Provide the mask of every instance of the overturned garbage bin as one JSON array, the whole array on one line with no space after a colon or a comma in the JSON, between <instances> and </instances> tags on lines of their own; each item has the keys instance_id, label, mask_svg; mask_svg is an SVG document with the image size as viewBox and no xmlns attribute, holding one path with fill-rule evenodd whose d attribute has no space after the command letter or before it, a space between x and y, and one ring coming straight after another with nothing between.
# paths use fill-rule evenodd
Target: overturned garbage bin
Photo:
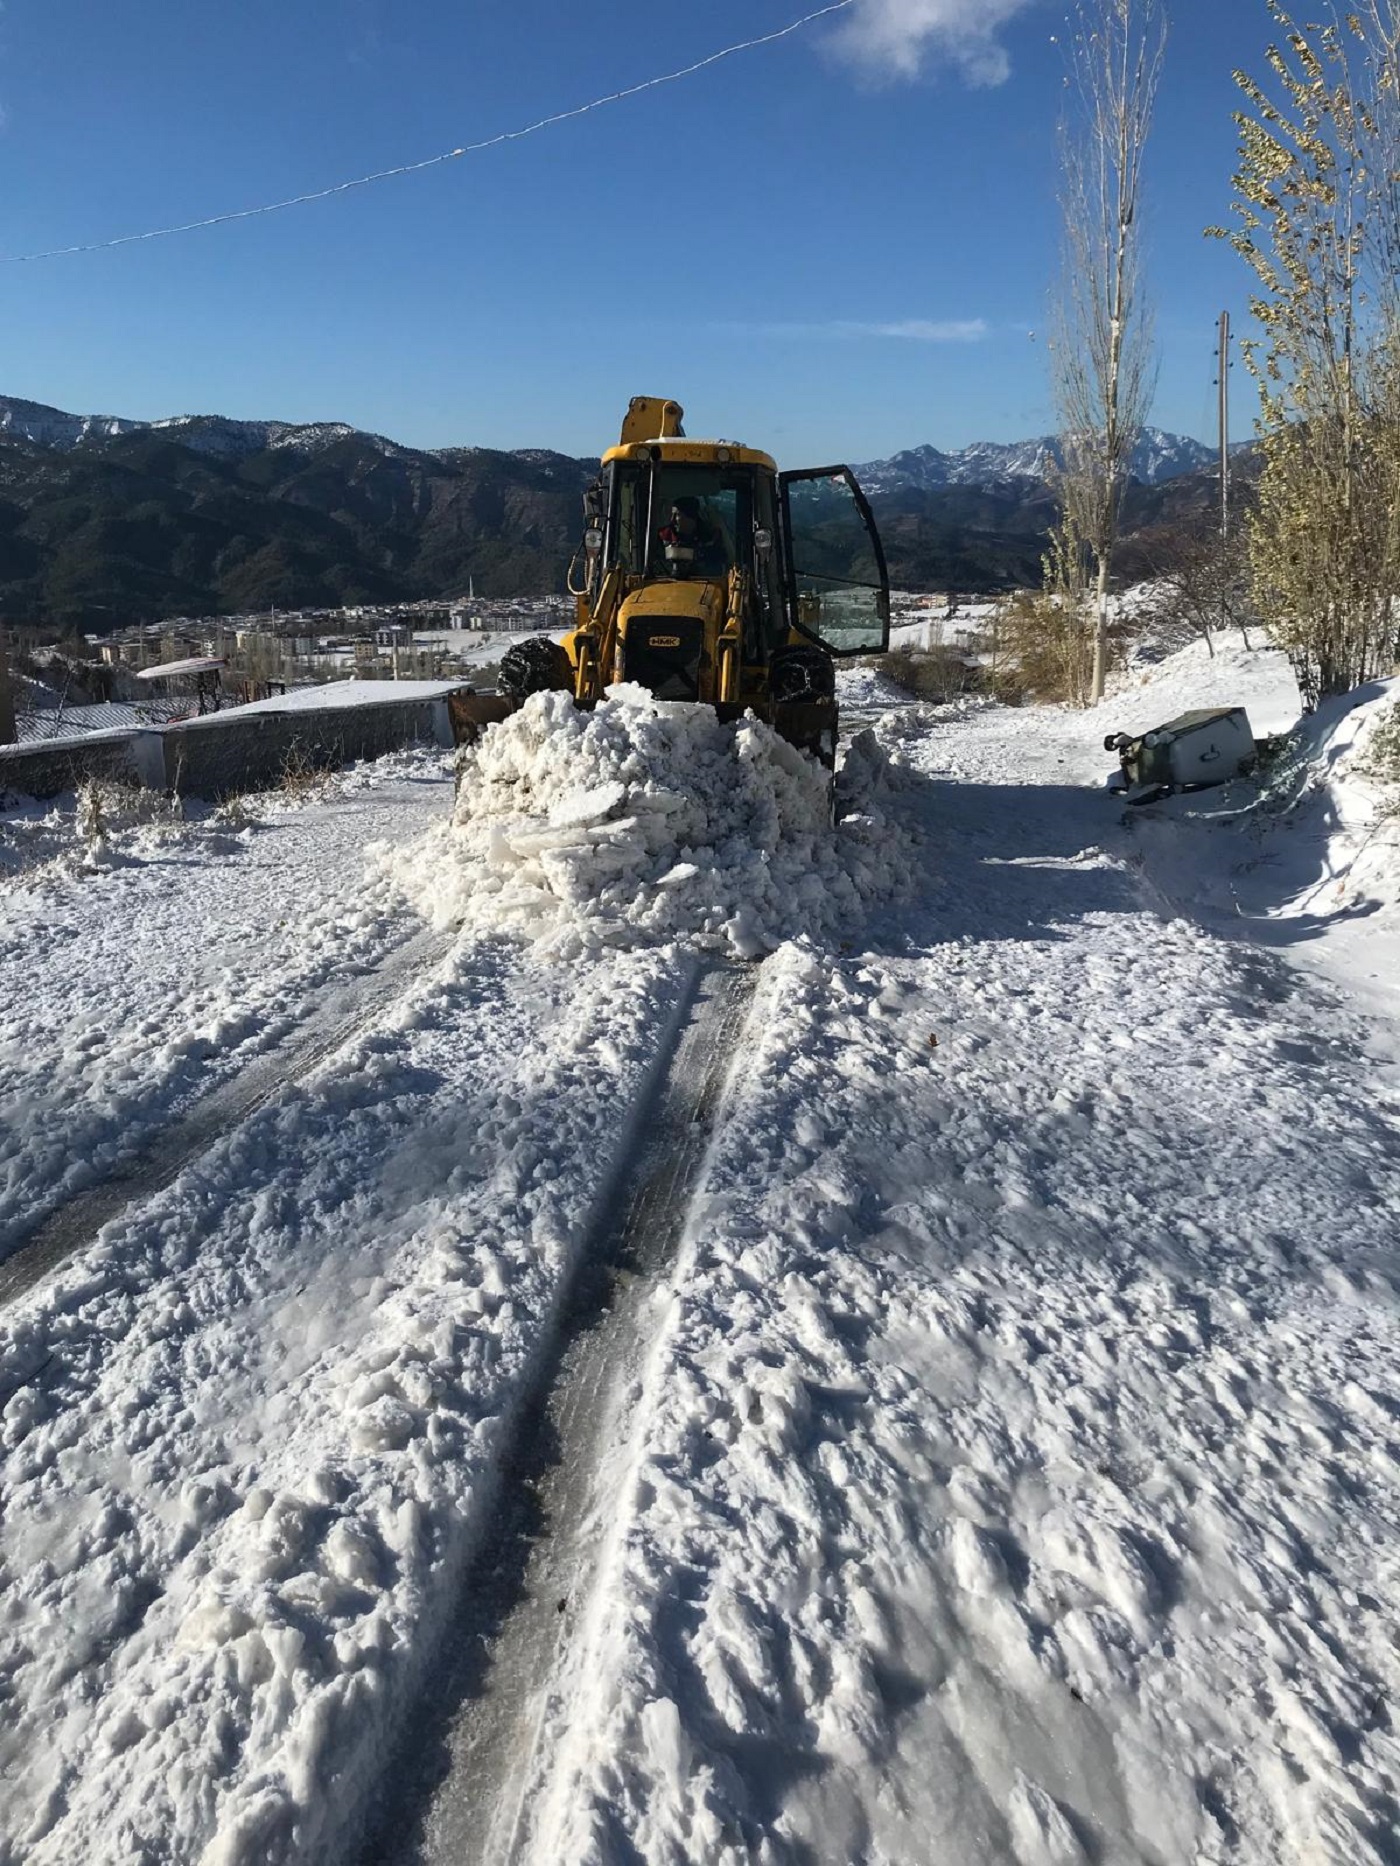
<instances>
[{"instance_id":1,"label":"overturned garbage bin","mask_svg":"<svg viewBox=\"0 0 1400 1866\"><path fill-rule=\"evenodd\" d=\"M1176 790L1199 788L1222 783L1252 768L1257 748L1244 707L1193 710L1136 738L1119 732L1104 738L1105 750L1119 753L1121 769L1109 779L1109 789L1125 794L1128 803L1146 803Z\"/></svg>"}]
</instances>

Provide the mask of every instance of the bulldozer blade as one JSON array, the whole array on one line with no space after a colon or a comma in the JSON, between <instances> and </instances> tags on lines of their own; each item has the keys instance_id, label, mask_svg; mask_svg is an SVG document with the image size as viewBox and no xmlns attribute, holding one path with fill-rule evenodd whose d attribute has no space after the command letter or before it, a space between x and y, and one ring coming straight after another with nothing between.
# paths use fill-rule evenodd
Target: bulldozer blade
<instances>
[{"instance_id":1,"label":"bulldozer blade","mask_svg":"<svg viewBox=\"0 0 1400 1866\"><path fill-rule=\"evenodd\" d=\"M838 723L838 710L835 700L777 702L773 707L773 726L779 735L798 748L810 753L829 769L833 769L835 764Z\"/></svg>"},{"instance_id":2,"label":"bulldozer blade","mask_svg":"<svg viewBox=\"0 0 1400 1866\"><path fill-rule=\"evenodd\" d=\"M730 723L743 717L746 712L752 710L790 744L813 755L828 769L834 769L838 726L838 709L835 699L808 700L749 705L719 705L716 710L722 722Z\"/></svg>"},{"instance_id":3,"label":"bulldozer blade","mask_svg":"<svg viewBox=\"0 0 1400 1866\"><path fill-rule=\"evenodd\" d=\"M508 697L493 693L483 694L463 690L448 695L448 707L454 742L457 747L474 744L486 726L504 720L518 709L518 703Z\"/></svg>"}]
</instances>

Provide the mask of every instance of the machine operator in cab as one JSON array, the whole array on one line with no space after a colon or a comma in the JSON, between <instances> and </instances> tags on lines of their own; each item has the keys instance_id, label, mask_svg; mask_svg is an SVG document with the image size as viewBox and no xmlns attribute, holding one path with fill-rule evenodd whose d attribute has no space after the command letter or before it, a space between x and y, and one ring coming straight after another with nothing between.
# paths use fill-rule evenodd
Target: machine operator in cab
<instances>
[{"instance_id":1,"label":"machine operator in cab","mask_svg":"<svg viewBox=\"0 0 1400 1866\"><path fill-rule=\"evenodd\" d=\"M676 498L671 506L669 520L658 532L668 574L680 578L689 576L708 577L725 575L729 567L728 551L720 528L702 514L699 498L683 495Z\"/></svg>"}]
</instances>

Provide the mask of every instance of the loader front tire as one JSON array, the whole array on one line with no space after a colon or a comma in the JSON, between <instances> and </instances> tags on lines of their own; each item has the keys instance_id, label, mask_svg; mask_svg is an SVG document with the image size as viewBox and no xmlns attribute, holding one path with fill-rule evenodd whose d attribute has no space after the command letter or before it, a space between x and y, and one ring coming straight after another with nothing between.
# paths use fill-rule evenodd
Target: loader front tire
<instances>
[{"instance_id":1,"label":"loader front tire","mask_svg":"<svg viewBox=\"0 0 1400 1866\"><path fill-rule=\"evenodd\" d=\"M818 647L804 644L783 647L774 654L770 669L769 686L770 697L775 704L801 703L807 704L829 700L835 695L835 668L831 657Z\"/></svg>"},{"instance_id":2,"label":"loader front tire","mask_svg":"<svg viewBox=\"0 0 1400 1866\"><path fill-rule=\"evenodd\" d=\"M565 649L548 636L537 636L514 644L505 651L501 661L497 685L500 694L518 703L539 692L571 690L573 685L572 667Z\"/></svg>"}]
</instances>

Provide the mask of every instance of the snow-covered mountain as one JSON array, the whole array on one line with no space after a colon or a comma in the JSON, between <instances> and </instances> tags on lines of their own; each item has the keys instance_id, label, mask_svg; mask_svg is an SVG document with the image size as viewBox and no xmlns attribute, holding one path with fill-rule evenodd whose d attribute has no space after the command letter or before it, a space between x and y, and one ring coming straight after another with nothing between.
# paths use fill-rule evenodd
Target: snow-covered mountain
<instances>
[{"instance_id":1,"label":"snow-covered mountain","mask_svg":"<svg viewBox=\"0 0 1400 1866\"><path fill-rule=\"evenodd\" d=\"M134 432L158 432L197 452L224 459L239 459L267 449L294 448L303 452L316 452L349 438L369 442L388 455L405 451L386 437L369 435L345 423L296 424L272 420L264 421L238 420L215 415L187 415L150 422L119 417L76 415L19 398L0 396L0 434L8 434L57 451L68 451Z\"/></svg>"},{"instance_id":2,"label":"snow-covered mountain","mask_svg":"<svg viewBox=\"0 0 1400 1866\"><path fill-rule=\"evenodd\" d=\"M994 485L1010 479L1044 480L1061 464L1061 450L1057 437L1044 436L1016 443L977 442L957 452L944 452L928 444L901 452L886 460L866 463L856 469L865 490L878 493L907 489L929 491L952 485ZM1150 427L1144 429L1132 459L1132 477L1153 486L1213 464L1216 450L1195 439Z\"/></svg>"},{"instance_id":3,"label":"snow-covered mountain","mask_svg":"<svg viewBox=\"0 0 1400 1866\"><path fill-rule=\"evenodd\" d=\"M1190 472L1218 465L1218 449L1191 438L1172 434L1154 427L1147 427L1142 430L1132 461L1132 476L1148 485L1155 485Z\"/></svg>"},{"instance_id":4,"label":"snow-covered mountain","mask_svg":"<svg viewBox=\"0 0 1400 1866\"><path fill-rule=\"evenodd\" d=\"M375 450L391 456L409 451L385 437L371 434L344 423L293 424L284 422L236 420L218 416L183 416L138 425L165 434L194 451L225 459L240 459L257 452L293 449L305 453L319 452L348 439L372 445Z\"/></svg>"},{"instance_id":5,"label":"snow-covered mountain","mask_svg":"<svg viewBox=\"0 0 1400 1866\"><path fill-rule=\"evenodd\" d=\"M61 452L99 443L135 431L160 432L195 451L233 461L267 449L292 449L311 454L353 438L390 457L430 450L450 459L479 449L414 450L346 424L237 420L214 415L182 416L149 422L109 416L76 415L22 399L0 396L0 431ZM1044 436L1015 443L980 442L951 453L926 444L857 467L858 476L868 492L883 493L907 489L931 491L950 486L997 486L1011 480L1045 480L1060 462L1058 439ZM1215 451L1199 440L1145 427L1133 458L1133 477L1153 486L1212 464ZM520 450L520 459L541 464L559 457L541 450Z\"/></svg>"},{"instance_id":6,"label":"snow-covered mountain","mask_svg":"<svg viewBox=\"0 0 1400 1866\"><path fill-rule=\"evenodd\" d=\"M148 424L116 417L99 415L76 415L19 398L0 397L0 434L8 434L29 440L40 446L68 450L92 439L105 439L138 429Z\"/></svg>"}]
</instances>

